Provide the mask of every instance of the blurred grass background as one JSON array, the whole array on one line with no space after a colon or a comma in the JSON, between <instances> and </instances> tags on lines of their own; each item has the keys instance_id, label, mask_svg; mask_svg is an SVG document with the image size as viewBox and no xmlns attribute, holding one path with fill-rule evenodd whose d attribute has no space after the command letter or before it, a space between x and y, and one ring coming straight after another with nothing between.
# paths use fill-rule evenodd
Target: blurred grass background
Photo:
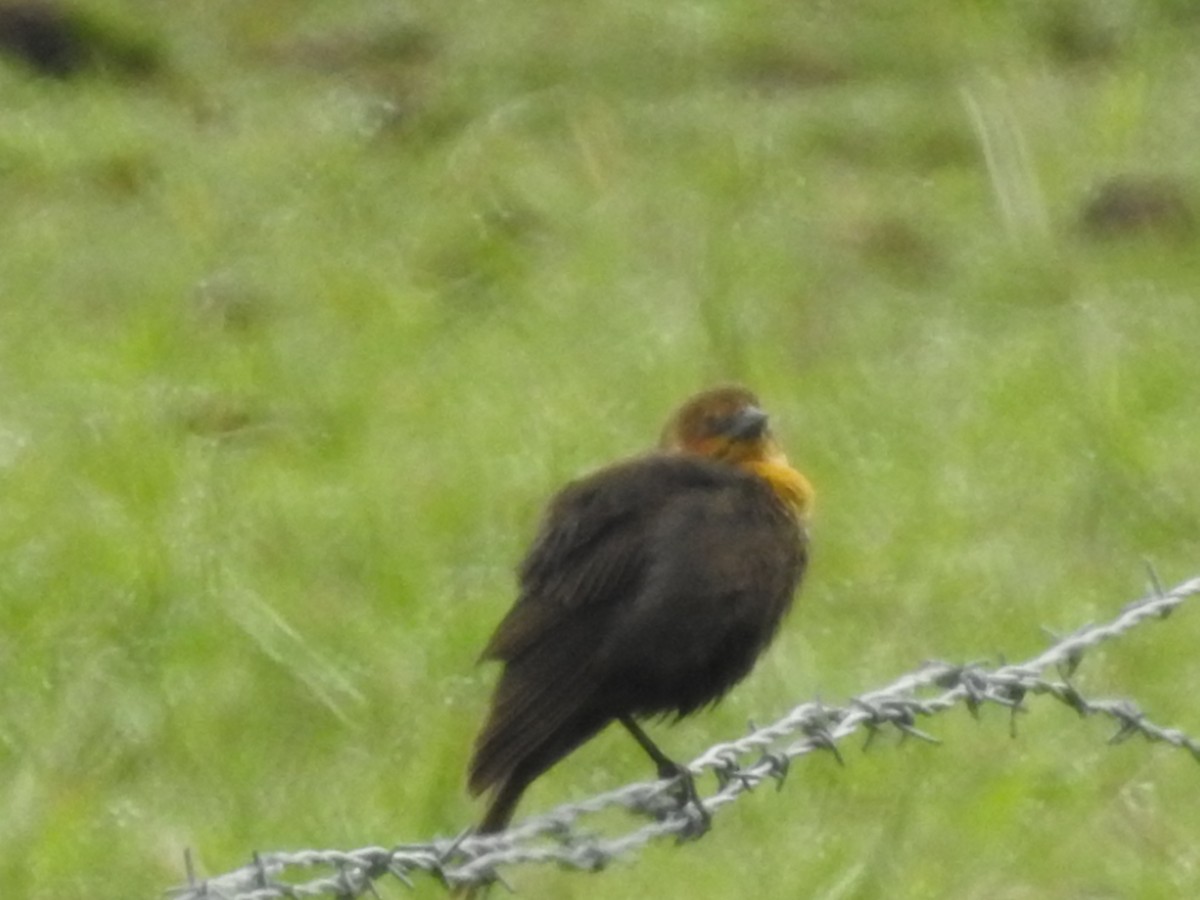
<instances>
[{"instance_id":1,"label":"blurred grass background","mask_svg":"<svg viewBox=\"0 0 1200 900\"><path fill-rule=\"evenodd\" d=\"M512 596L512 573L546 497L567 478L647 446L675 401L712 381L741 380L761 393L790 452L819 488L814 564L798 607L773 651L719 709L657 736L680 759L812 696L843 699L929 659L1021 658L1043 647L1039 625L1064 630L1104 616L1144 590L1144 557L1171 583L1198 572L1200 263L1196 227L1200 12L1188 0L918 3L907 0L533 3L92 0L73 6L0 6L0 739L0 884L9 898L151 897L181 880L184 847L212 874L246 861L251 850L380 844L456 833L479 813L463 790L463 767L494 676L473 659ZM1196 763L1167 748L1106 744L1107 728L1039 702L1014 741L1001 714L936 722L946 745L847 750L847 766L806 758L780 796L763 791L720 817L712 836L594 876L527 869L510 874L525 895L558 897L1175 898L1200 891ZM1088 658L1078 679L1085 692L1135 695L1157 721L1199 732L1195 614L1186 611ZM527 813L650 774L636 747L614 732L586 747L536 784L522 808ZM53 65L26 35L30 9L63 38Z\"/></svg>"}]
</instances>

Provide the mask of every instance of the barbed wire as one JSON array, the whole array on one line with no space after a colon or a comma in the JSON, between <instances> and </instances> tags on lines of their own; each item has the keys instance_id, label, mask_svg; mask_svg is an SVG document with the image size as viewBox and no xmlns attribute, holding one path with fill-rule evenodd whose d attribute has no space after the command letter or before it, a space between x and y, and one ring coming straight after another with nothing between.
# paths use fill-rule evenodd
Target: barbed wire
<instances>
[{"instance_id":1,"label":"barbed wire","mask_svg":"<svg viewBox=\"0 0 1200 900\"><path fill-rule=\"evenodd\" d=\"M780 719L741 738L712 746L686 766L695 777L712 770L717 776L717 791L699 801L709 816L767 780L782 786L793 760L817 750L829 751L841 762L838 742L863 729L868 732L867 745L884 729L895 729L905 736L935 743L939 740L916 726L918 722L963 704L974 716L987 704L1009 709L1012 729L1029 696L1049 696L1084 716L1102 716L1117 723L1110 744L1138 736L1185 750L1200 762L1200 742L1179 730L1152 723L1131 699L1087 699L1069 681L1087 650L1121 636L1149 620L1163 618L1200 591L1200 576L1164 592L1151 572L1154 589L1150 595L1127 605L1110 622L1088 625L1055 640L1048 649L1026 662L990 668L978 663L959 665L932 661L886 685L839 706L813 701L801 704ZM410 886L412 873L432 874L449 887L480 886L503 880L500 869L519 864L552 864L593 871L658 839L694 839L706 830L705 818L693 803L681 802L677 780L634 783L530 818L502 833L477 837L466 832L456 837L417 843L365 847L349 851L311 850L254 853L252 862L225 874L200 880L194 874L190 854L185 857L189 884L167 891L176 900L266 900L323 896L353 898L376 893L375 882L389 875ZM586 832L576 826L580 820L616 806L651 820L615 837ZM330 872L303 882L280 880L314 868ZM1044 674L1053 668L1057 679Z\"/></svg>"}]
</instances>

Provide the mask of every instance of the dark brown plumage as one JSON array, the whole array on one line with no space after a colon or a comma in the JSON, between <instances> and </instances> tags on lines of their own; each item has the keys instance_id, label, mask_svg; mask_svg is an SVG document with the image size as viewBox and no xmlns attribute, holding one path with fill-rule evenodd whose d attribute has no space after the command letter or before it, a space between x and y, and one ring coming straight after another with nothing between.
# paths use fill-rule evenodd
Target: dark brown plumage
<instances>
[{"instance_id":1,"label":"dark brown plumage","mask_svg":"<svg viewBox=\"0 0 1200 900\"><path fill-rule=\"evenodd\" d=\"M539 533L519 570L519 596L481 655L505 664L469 768L471 793L493 791L480 832L505 828L524 789L540 774L613 721L621 721L656 762L661 777L683 773L640 730L634 718L672 714L682 717L718 700L749 672L790 606L808 556L804 523L813 493L806 479L788 464L751 392L730 386L704 392L687 401L668 421L657 452L615 464L566 486L549 504Z\"/></svg>"}]
</instances>

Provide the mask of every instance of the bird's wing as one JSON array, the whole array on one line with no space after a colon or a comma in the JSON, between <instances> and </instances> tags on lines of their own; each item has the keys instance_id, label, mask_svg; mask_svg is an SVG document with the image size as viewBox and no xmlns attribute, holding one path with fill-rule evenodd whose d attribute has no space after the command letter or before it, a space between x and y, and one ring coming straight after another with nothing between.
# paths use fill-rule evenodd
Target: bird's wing
<instances>
[{"instance_id":1,"label":"bird's wing","mask_svg":"<svg viewBox=\"0 0 1200 900\"><path fill-rule=\"evenodd\" d=\"M488 720L478 736L470 767L469 786L474 794L512 778L530 780L605 725L611 717L607 710L595 702L595 646L604 626L595 607L559 621L551 632L507 662L493 695Z\"/></svg>"},{"instance_id":2,"label":"bird's wing","mask_svg":"<svg viewBox=\"0 0 1200 900\"><path fill-rule=\"evenodd\" d=\"M646 685L647 713L674 709L682 715L719 698L749 671L758 655L770 641L789 606L807 560L803 529L763 484L750 476L736 475L717 487L678 492L654 519L646 537L649 566L639 592L607 634L601 654L603 669L619 682Z\"/></svg>"},{"instance_id":3,"label":"bird's wing","mask_svg":"<svg viewBox=\"0 0 1200 900\"><path fill-rule=\"evenodd\" d=\"M656 516L673 495L713 484L725 475L715 466L704 461L655 454L615 465L567 486L550 503L538 535L520 568L520 596L483 651L482 658L511 661L588 608L609 610L635 597L650 568L649 536Z\"/></svg>"}]
</instances>

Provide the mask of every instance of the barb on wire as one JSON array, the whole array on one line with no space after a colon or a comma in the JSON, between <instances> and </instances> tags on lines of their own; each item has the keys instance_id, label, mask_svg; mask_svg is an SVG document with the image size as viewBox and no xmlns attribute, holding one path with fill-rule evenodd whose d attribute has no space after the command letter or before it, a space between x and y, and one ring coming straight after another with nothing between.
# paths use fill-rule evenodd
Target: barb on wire
<instances>
[{"instance_id":1,"label":"barb on wire","mask_svg":"<svg viewBox=\"0 0 1200 900\"><path fill-rule=\"evenodd\" d=\"M974 715L986 704L1009 709L1011 729L1030 696L1049 696L1084 716L1105 716L1118 726L1109 743L1121 743L1136 735L1186 750L1200 762L1200 742L1179 730L1152 723L1132 700L1087 699L1068 680L1088 649L1121 636L1146 621L1162 618L1200 591L1199 576L1165 592L1154 577L1152 595L1129 604L1109 622L1087 626L1056 640L1044 652L1025 662L990 669L979 663L958 665L932 661L884 686L836 707L813 701L801 704L780 719L739 739L712 746L687 766L695 776L709 770L717 774L718 790L701 800L710 815L767 780L781 788L793 760L817 750L828 751L842 764L838 742L863 729L867 734L866 747L882 729L895 728L903 736L939 743L915 723L962 704ZM424 871L454 888L502 882L501 868L518 864L549 863L593 871L662 837L685 840L697 834L691 803L680 805L673 792L673 781L636 783L532 817L498 835L474 836L467 831L455 838L344 851L256 852L249 864L222 875L198 881L188 853L186 857L188 884L167 892L175 900L270 900L324 896L351 898L377 894L374 883L388 874L411 887L411 874ZM579 820L611 807L621 807L649 821L619 835L606 836L583 832L574 827ZM317 869L329 872L306 881L295 881L298 872ZM1056 671L1058 679L1045 677L1048 670Z\"/></svg>"}]
</instances>

